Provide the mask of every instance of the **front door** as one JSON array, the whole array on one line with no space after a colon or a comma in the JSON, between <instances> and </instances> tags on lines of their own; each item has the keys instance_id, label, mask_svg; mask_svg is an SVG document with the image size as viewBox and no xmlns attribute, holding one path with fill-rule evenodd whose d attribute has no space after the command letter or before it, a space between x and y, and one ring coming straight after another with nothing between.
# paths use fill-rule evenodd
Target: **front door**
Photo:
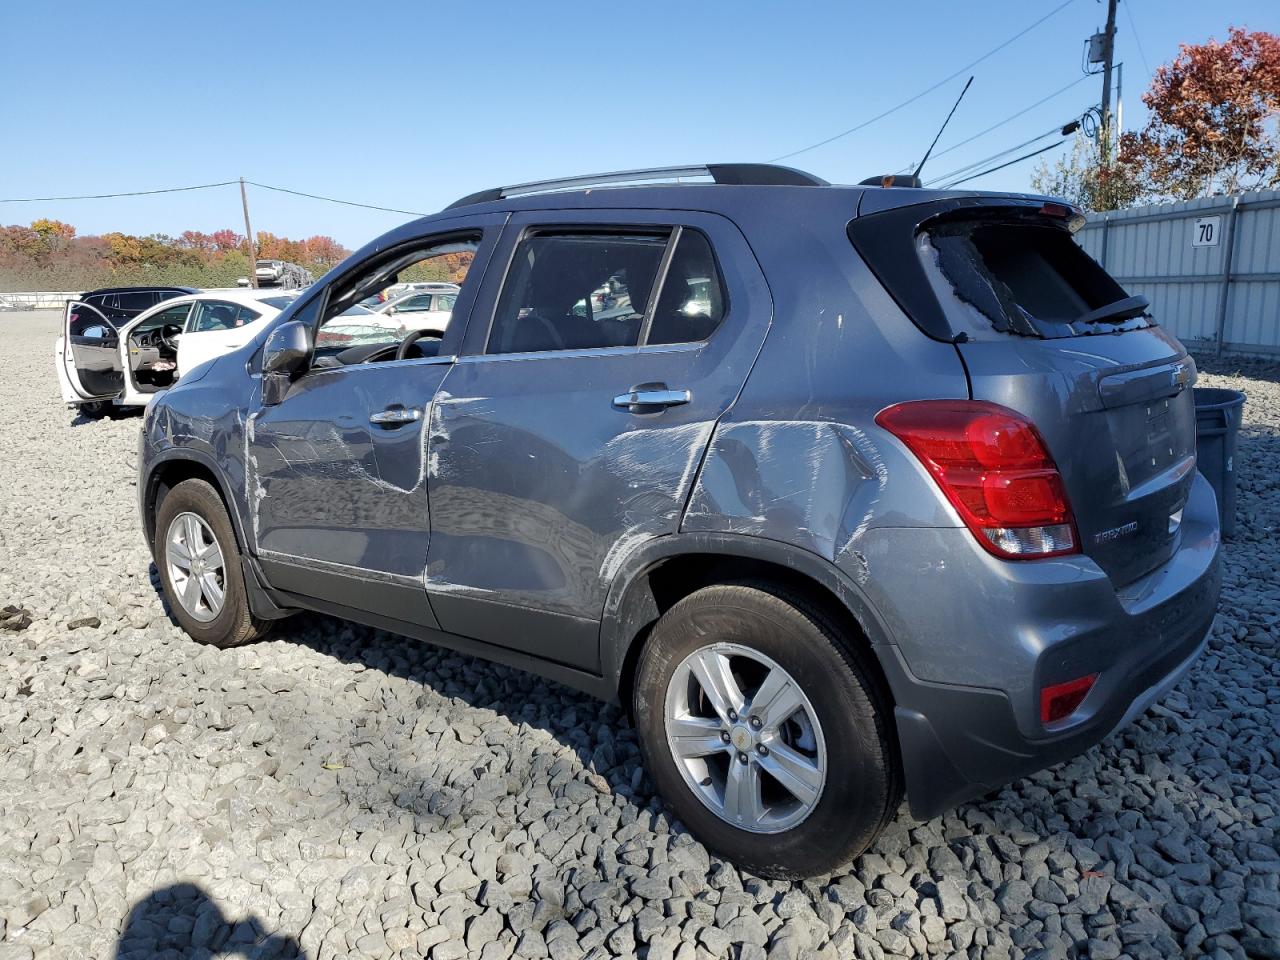
<instances>
[{"instance_id":1,"label":"front door","mask_svg":"<svg viewBox=\"0 0 1280 960\"><path fill-rule=\"evenodd\" d=\"M426 579L434 611L444 629L588 670L598 670L598 624L609 583L630 552L648 539L674 533L715 422L734 400L761 346L771 318L772 300L743 236L731 222L712 214L639 211L580 212L552 211L514 215L493 262L510 264L506 276L487 283L468 325L466 350L450 371L433 407L429 448L433 528Z\"/></svg>"},{"instance_id":2,"label":"front door","mask_svg":"<svg viewBox=\"0 0 1280 960\"><path fill-rule=\"evenodd\" d=\"M251 506L255 550L271 583L278 588L405 622L437 626L424 592L423 580L430 530L427 491L427 427L432 403L457 350L456 338L423 342L430 357L415 349L398 361L396 333L375 327L361 328L359 315L342 315L356 301L385 288L426 259L462 252L474 255L462 287L462 310L469 307L502 218L471 216L447 234L392 247L353 267L307 300L292 316L318 325L317 348L309 370L295 380L280 403L260 406L250 417L246 498Z\"/></svg>"},{"instance_id":3,"label":"front door","mask_svg":"<svg viewBox=\"0 0 1280 960\"><path fill-rule=\"evenodd\" d=\"M64 314L63 354L60 359L63 372L75 398L81 400L105 400L119 397L124 387L123 365L120 354L120 337L115 327L99 308L80 301L68 301Z\"/></svg>"}]
</instances>

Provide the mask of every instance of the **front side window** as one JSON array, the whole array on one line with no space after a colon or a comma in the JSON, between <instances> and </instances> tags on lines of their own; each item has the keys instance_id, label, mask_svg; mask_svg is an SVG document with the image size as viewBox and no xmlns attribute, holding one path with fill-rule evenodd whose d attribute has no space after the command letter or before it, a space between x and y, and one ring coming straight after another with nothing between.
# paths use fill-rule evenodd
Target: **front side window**
<instances>
[{"instance_id":1,"label":"front side window","mask_svg":"<svg viewBox=\"0 0 1280 960\"><path fill-rule=\"evenodd\" d=\"M431 295L410 296L395 304L396 311L415 312L423 312L431 310Z\"/></svg>"},{"instance_id":2,"label":"front side window","mask_svg":"<svg viewBox=\"0 0 1280 960\"><path fill-rule=\"evenodd\" d=\"M73 305L69 316L68 331L70 336L92 339L105 339L115 336L115 331L105 320L101 313L91 308L89 304L81 302L85 305Z\"/></svg>"},{"instance_id":3,"label":"front side window","mask_svg":"<svg viewBox=\"0 0 1280 960\"><path fill-rule=\"evenodd\" d=\"M141 323L132 331L134 334L155 329L169 325L184 327L193 304L188 302L175 305L160 311Z\"/></svg>"},{"instance_id":4,"label":"front side window","mask_svg":"<svg viewBox=\"0 0 1280 960\"><path fill-rule=\"evenodd\" d=\"M668 230L658 234L630 233L536 233L521 239L498 305L487 347L492 354L634 346L638 343L648 303L670 234Z\"/></svg>"},{"instance_id":5,"label":"front side window","mask_svg":"<svg viewBox=\"0 0 1280 960\"><path fill-rule=\"evenodd\" d=\"M315 340L317 358L335 358L354 347L396 346L408 332L424 332L408 358L432 356L445 332L449 318L413 320L430 306L431 294L411 296L395 304L396 310L382 310L388 299L414 281L421 282L432 279L464 282L480 243L477 236L439 242L402 253L380 262L337 287L327 302Z\"/></svg>"}]
</instances>

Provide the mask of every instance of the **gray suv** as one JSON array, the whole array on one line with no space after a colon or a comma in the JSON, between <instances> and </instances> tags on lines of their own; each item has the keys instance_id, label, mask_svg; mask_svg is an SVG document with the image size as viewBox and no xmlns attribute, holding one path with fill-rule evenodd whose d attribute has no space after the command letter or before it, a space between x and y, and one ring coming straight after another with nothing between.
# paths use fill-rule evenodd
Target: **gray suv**
<instances>
[{"instance_id":1,"label":"gray suv","mask_svg":"<svg viewBox=\"0 0 1280 960\"><path fill-rule=\"evenodd\" d=\"M344 617L521 668L629 706L652 779L681 821L710 847L761 875L793 877L827 872L865 850L905 797L920 819L1083 751L1136 717L1185 675L1203 648L1220 589L1214 492L1196 469L1191 358L1073 239L1080 211L1044 197L833 185L791 168L734 164L616 174L491 189L384 235L331 271L252 342L193 371L150 404L141 435L140 516L173 614L194 639L226 648L261 636L273 622L303 608ZM433 255L467 270L444 334L366 335L340 316Z\"/></svg>"}]
</instances>

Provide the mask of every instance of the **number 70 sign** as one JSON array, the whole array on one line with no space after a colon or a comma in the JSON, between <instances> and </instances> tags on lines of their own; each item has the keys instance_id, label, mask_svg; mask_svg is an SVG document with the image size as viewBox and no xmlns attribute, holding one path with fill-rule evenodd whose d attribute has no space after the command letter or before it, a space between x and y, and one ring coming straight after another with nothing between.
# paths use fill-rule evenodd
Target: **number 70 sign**
<instances>
[{"instance_id":1,"label":"number 70 sign","mask_svg":"<svg viewBox=\"0 0 1280 960\"><path fill-rule=\"evenodd\" d=\"M1194 218L1192 225L1192 245L1196 247L1213 246L1220 244L1221 224L1221 216L1216 216Z\"/></svg>"}]
</instances>

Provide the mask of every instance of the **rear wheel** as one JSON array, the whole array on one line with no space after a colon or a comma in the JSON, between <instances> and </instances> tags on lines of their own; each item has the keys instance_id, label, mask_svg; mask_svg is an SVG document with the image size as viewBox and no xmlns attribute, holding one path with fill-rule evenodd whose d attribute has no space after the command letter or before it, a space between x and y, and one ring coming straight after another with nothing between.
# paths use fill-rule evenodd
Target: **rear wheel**
<instances>
[{"instance_id":1,"label":"rear wheel","mask_svg":"<svg viewBox=\"0 0 1280 960\"><path fill-rule=\"evenodd\" d=\"M216 490L204 480L192 479L178 484L167 494L158 511L153 552L171 609L184 630L197 641L225 648L246 643L265 635L271 623L254 618L249 608L236 540L229 516Z\"/></svg>"},{"instance_id":2,"label":"rear wheel","mask_svg":"<svg viewBox=\"0 0 1280 960\"><path fill-rule=\"evenodd\" d=\"M641 655L634 692L634 712L647 767L667 802L700 839L725 857L763 876L793 878L829 873L866 850L895 811L901 790L887 731L887 710L872 674L837 628L806 599L763 585L740 584L706 587L676 604L656 624Z\"/></svg>"}]
</instances>

